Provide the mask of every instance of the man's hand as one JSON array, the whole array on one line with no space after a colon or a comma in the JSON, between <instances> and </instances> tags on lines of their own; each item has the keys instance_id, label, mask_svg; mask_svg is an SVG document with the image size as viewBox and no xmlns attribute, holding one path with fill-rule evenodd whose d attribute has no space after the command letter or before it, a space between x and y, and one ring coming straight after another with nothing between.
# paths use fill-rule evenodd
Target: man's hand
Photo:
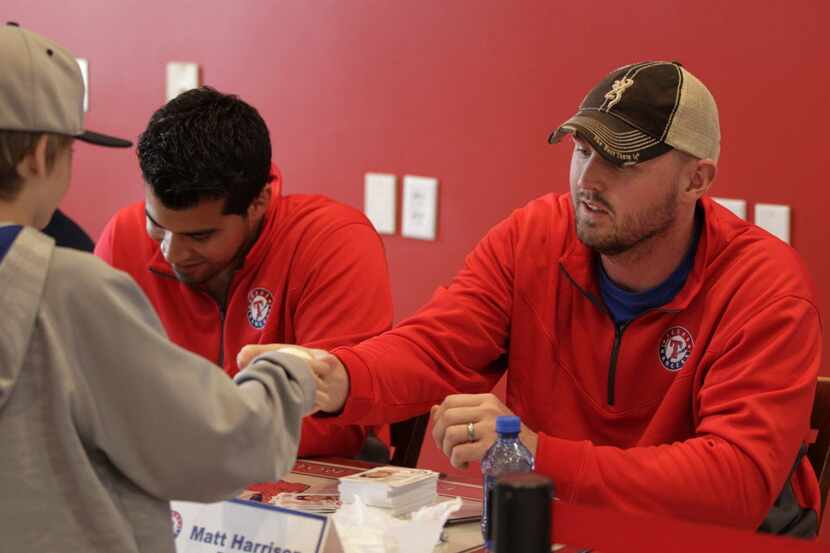
<instances>
[{"instance_id":1,"label":"man's hand","mask_svg":"<svg viewBox=\"0 0 830 553\"><path fill-rule=\"evenodd\" d=\"M434 422L432 434L437 446L449 457L452 465L457 468L466 468L469 462L481 460L485 453L497 438L495 417L514 414L493 394L460 394L447 396L441 405L434 406L431 411ZM535 454L538 440L537 435L523 424L520 436L521 441Z\"/></svg>"},{"instance_id":2,"label":"man's hand","mask_svg":"<svg viewBox=\"0 0 830 553\"><path fill-rule=\"evenodd\" d=\"M274 343L272 344L265 344L245 345L239 352L236 359L237 365L240 370L244 369L257 357L262 354L282 350L289 350L283 352L299 356L309 361L314 358L313 350L291 344L284 344Z\"/></svg>"},{"instance_id":3,"label":"man's hand","mask_svg":"<svg viewBox=\"0 0 830 553\"><path fill-rule=\"evenodd\" d=\"M326 412L333 413L341 411L348 396L349 388L349 379L347 371L338 358L323 350L306 348L300 346L285 344L265 344L263 345L249 345L242 348L237 357L237 364L241 370L260 354L273 351L280 351L298 356L307 360L316 380L317 386L315 405L316 409Z\"/></svg>"},{"instance_id":4,"label":"man's hand","mask_svg":"<svg viewBox=\"0 0 830 553\"><path fill-rule=\"evenodd\" d=\"M329 413L337 413L342 410L348 397L350 383L348 374L342 362L335 356L322 350L314 350L315 356L311 363L311 367L315 374L318 383L317 398L317 407L322 411Z\"/></svg>"}]
</instances>

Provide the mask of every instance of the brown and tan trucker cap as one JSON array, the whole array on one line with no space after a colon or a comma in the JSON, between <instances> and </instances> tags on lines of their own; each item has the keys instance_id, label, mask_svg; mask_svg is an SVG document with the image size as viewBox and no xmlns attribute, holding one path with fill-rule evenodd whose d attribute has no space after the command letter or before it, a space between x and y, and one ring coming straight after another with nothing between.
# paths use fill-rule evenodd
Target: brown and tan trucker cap
<instances>
[{"instance_id":1,"label":"brown and tan trucker cap","mask_svg":"<svg viewBox=\"0 0 830 553\"><path fill-rule=\"evenodd\" d=\"M127 140L83 130L83 108L84 84L80 69L73 55L65 49L48 39L10 22L0 27L0 129L17 131L44 132L68 135L93 144L111 147L129 147L133 144Z\"/></svg>"},{"instance_id":2,"label":"brown and tan trucker cap","mask_svg":"<svg viewBox=\"0 0 830 553\"><path fill-rule=\"evenodd\" d=\"M714 98L704 84L677 62L647 61L622 67L610 73L587 94L575 115L564 123L549 136L549 143L559 142L566 134L573 133L586 140L607 160L617 165L631 165L654 158L674 148L698 158L717 161L720 149L720 132L718 111Z\"/></svg>"}]
</instances>

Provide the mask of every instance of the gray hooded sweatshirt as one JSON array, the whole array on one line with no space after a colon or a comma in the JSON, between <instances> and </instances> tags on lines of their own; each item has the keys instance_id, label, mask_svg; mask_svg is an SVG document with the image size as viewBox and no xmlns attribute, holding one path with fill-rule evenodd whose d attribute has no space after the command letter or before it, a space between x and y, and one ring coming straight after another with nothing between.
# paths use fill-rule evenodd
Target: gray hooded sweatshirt
<instances>
[{"instance_id":1,"label":"gray hooded sweatshirt","mask_svg":"<svg viewBox=\"0 0 830 553\"><path fill-rule=\"evenodd\" d=\"M294 463L300 434L301 418L314 401L314 380L305 363L292 355L271 353L260 357L233 381L211 363L170 343L144 294L129 277L90 255L54 246L53 240L33 229L24 227L0 263L0 552L134 552L173 553L169 499L211 502L232 496L249 483L279 479Z\"/></svg>"}]
</instances>

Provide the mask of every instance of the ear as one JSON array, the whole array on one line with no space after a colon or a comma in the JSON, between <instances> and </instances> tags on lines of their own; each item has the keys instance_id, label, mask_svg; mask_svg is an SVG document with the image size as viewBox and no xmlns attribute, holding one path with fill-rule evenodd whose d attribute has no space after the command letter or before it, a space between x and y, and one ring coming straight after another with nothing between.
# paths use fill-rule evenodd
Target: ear
<instances>
[{"instance_id":1,"label":"ear","mask_svg":"<svg viewBox=\"0 0 830 553\"><path fill-rule=\"evenodd\" d=\"M48 175L46 158L46 154L48 139L47 135L43 134L37 140L34 147L21 159L16 168L21 178L25 180L36 178L42 178Z\"/></svg>"},{"instance_id":2,"label":"ear","mask_svg":"<svg viewBox=\"0 0 830 553\"><path fill-rule=\"evenodd\" d=\"M247 212L248 220L257 225L267 211L271 198L272 193L271 186L266 185L259 194L252 202L249 206Z\"/></svg>"},{"instance_id":3,"label":"ear","mask_svg":"<svg viewBox=\"0 0 830 553\"><path fill-rule=\"evenodd\" d=\"M713 160L707 159L695 159L689 177L687 184L686 191L692 195L697 199L703 196L710 188L717 174L717 165Z\"/></svg>"}]
</instances>

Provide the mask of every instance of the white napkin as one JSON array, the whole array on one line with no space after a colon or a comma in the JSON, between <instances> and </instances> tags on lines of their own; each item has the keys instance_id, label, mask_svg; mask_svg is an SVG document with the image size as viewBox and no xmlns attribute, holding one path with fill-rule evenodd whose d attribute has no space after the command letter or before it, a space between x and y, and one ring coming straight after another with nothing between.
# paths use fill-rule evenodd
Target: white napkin
<instances>
[{"instance_id":1,"label":"white napkin","mask_svg":"<svg viewBox=\"0 0 830 553\"><path fill-rule=\"evenodd\" d=\"M423 507L417 511L407 520L393 517L382 509L368 507L357 496L353 503L343 505L337 512L332 515L338 535L345 553L430 553L439 542L442 529L448 517L462 507L462 499L458 498L433 505Z\"/></svg>"}]
</instances>

